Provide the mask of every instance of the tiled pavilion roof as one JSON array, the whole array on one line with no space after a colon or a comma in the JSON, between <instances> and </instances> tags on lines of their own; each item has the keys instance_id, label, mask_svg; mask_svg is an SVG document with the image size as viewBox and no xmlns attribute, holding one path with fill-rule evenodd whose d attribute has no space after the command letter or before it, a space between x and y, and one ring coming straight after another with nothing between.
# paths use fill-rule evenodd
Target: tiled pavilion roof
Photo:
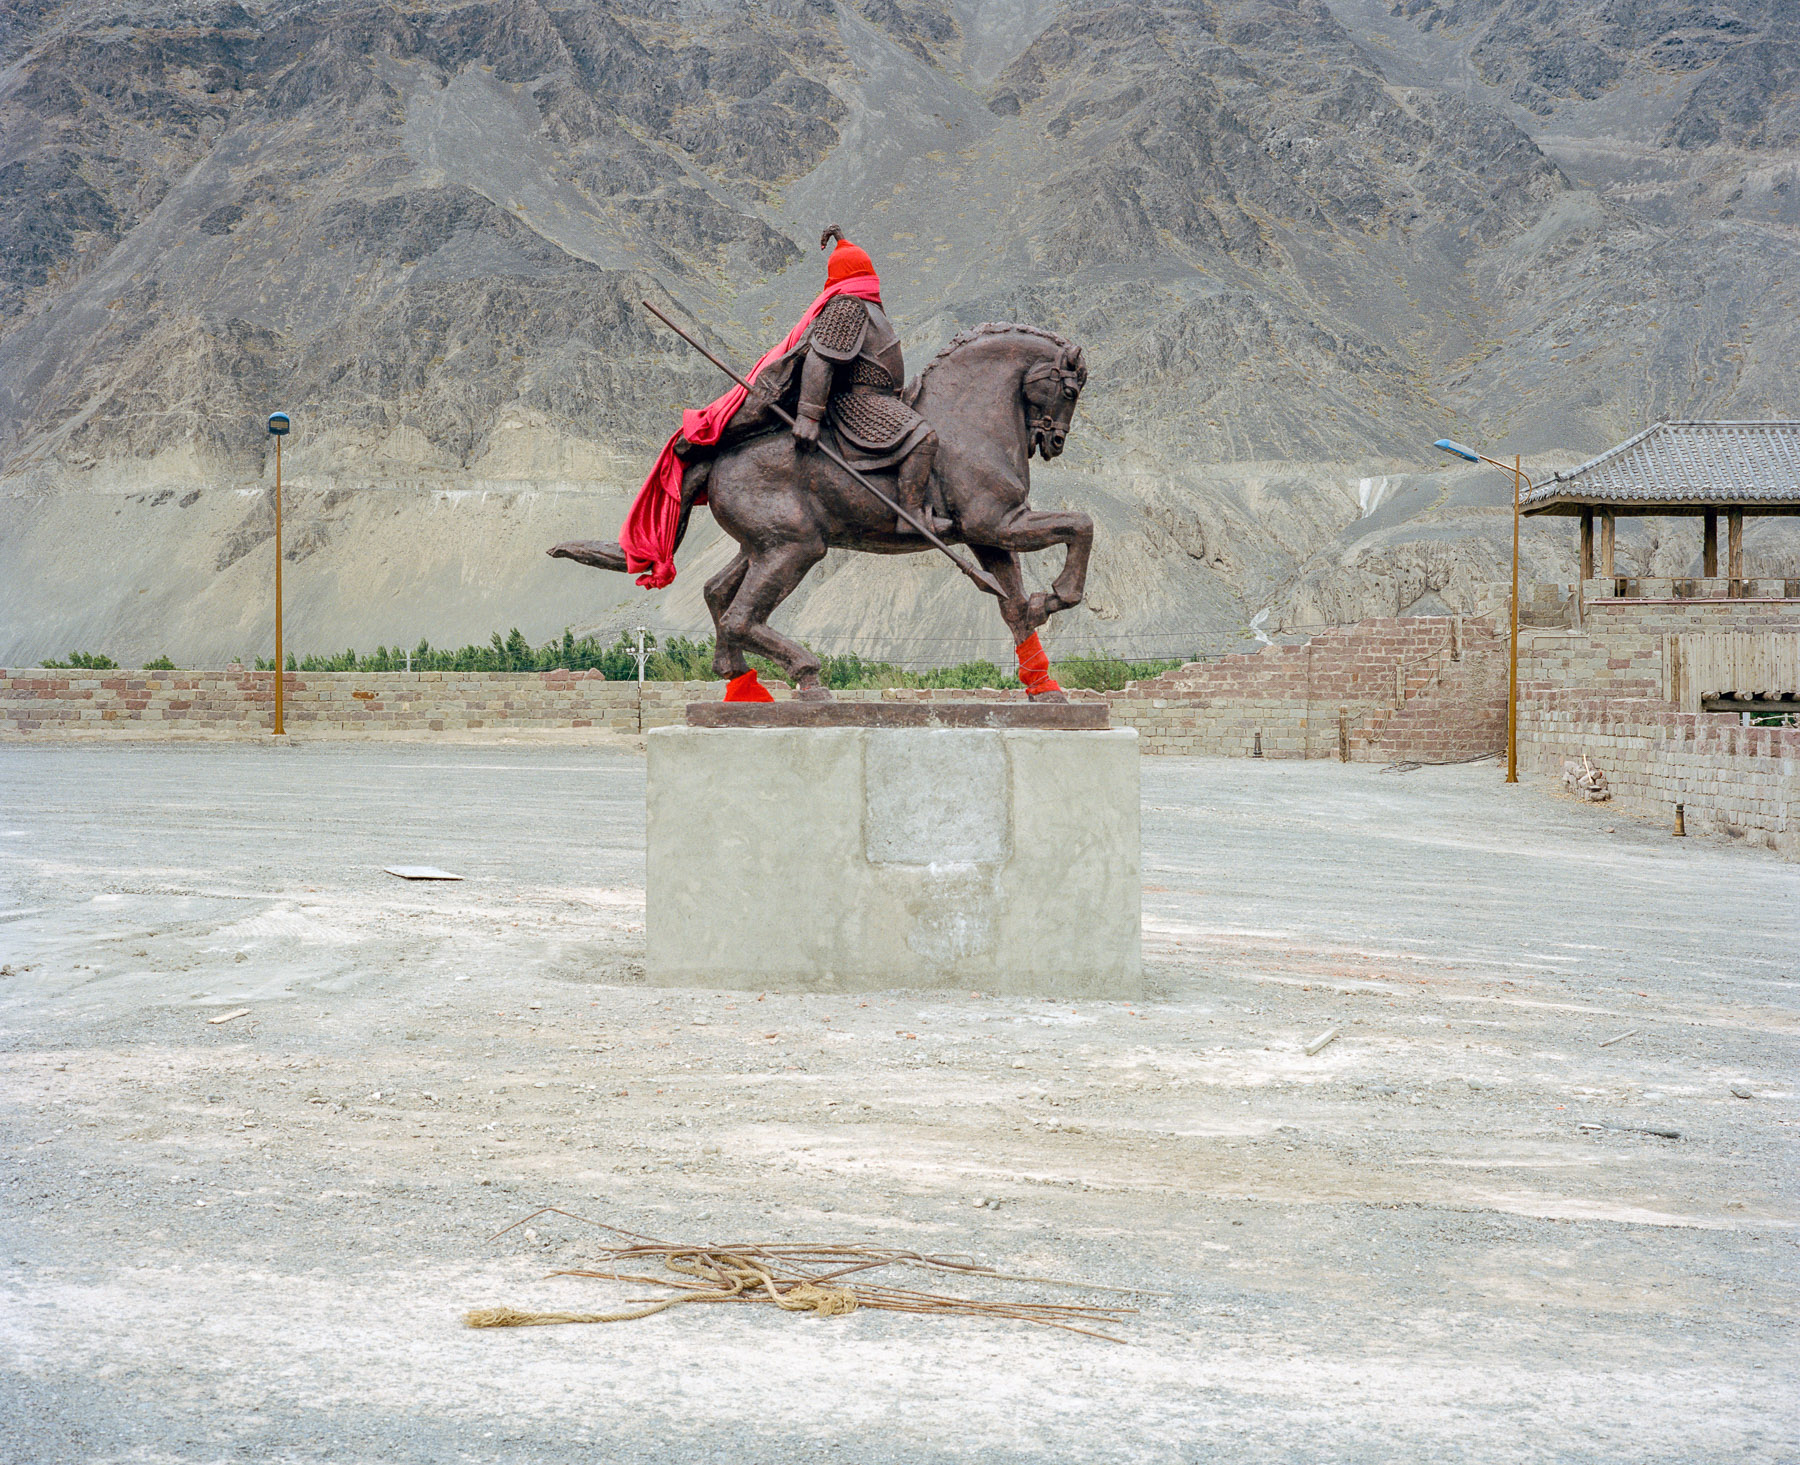
<instances>
[{"instance_id":1,"label":"tiled pavilion roof","mask_svg":"<svg viewBox=\"0 0 1800 1465\"><path fill-rule=\"evenodd\" d=\"M1800 512L1800 421L1684 421L1658 423L1578 467L1558 473L1523 495L1521 503L1525 513L1573 513L1584 507L1628 513L1685 512L1732 507L1782 513Z\"/></svg>"}]
</instances>

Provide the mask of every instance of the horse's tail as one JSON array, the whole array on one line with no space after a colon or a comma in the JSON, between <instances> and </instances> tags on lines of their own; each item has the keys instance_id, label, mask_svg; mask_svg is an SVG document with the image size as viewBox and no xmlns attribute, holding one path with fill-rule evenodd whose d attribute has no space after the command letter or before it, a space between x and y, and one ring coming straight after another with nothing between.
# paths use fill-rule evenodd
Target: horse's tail
<instances>
[{"instance_id":1,"label":"horse's tail","mask_svg":"<svg viewBox=\"0 0 1800 1465\"><path fill-rule=\"evenodd\" d=\"M626 555L617 541L568 541L556 545L547 552L552 557L565 558L596 568L623 573L628 571ZM695 500L703 493L710 477L711 463L707 461L688 466L684 471L678 523L675 536L675 548L679 548L685 536Z\"/></svg>"},{"instance_id":2,"label":"horse's tail","mask_svg":"<svg viewBox=\"0 0 1800 1465\"><path fill-rule=\"evenodd\" d=\"M552 557L565 558L594 567L623 573L628 569L624 551L616 541L569 541L555 545L546 552Z\"/></svg>"}]
</instances>

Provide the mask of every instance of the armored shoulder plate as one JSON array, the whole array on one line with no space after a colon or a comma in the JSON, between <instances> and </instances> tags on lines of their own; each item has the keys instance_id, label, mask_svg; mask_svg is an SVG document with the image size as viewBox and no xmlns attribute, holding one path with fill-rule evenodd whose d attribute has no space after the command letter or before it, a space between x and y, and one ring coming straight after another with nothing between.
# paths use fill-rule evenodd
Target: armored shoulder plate
<instances>
[{"instance_id":1,"label":"armored shoulder plate","mask_svg":"<svg viewBox=\"0 0 1800 1465\"><path fill-rule=\"evenodd\" d=\"M863 302L854 296L840 295L827 304L813 322L810 334L810 347L823 358L840 363L854 359L861 351L869 323L869 313Z\"/></svg>"}]
</instances>

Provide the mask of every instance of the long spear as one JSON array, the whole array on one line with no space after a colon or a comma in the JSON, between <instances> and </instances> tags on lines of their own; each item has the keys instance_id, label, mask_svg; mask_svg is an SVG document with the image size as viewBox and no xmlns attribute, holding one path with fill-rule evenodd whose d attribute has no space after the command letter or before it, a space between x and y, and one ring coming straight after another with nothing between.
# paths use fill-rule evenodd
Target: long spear
<instances>
[{"instance_id":1,"label":"long spear","mask_svg":"<svg viewBox=\"0 0 1800 1465\"><path fill-rule=\"evenodd\" d=\"M945 554L957 568L986 592L1000 599L1005 599L1005 591L987 572L961 558L919 517L896 502L823 441L813 445L866 490L897 515L913 525L927 541ZM644 307L747 392L755 392L750 383L653 305L647 300L641 302ZM768 403L775 414L791 428L796 420L775 401Z\"/></svg>"}]
</instances>

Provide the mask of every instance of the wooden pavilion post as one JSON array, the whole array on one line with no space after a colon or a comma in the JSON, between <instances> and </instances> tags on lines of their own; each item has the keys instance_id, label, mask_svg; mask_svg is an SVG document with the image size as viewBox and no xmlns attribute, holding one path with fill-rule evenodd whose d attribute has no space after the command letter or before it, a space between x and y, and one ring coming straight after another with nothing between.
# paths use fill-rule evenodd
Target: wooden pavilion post
<instances>
[{"instance_id":1,"label":"wooden pavilion post","mask_svg":"<svg viewBox=\"0 0 1800 1465\"><path fill-rule=\"evenodd\" d=\"M1727 574L1732 583L1734 594L1738 584L1744 577L1743 534L1744 514L1741 508L1728 509L1727 520L1728 529L1727 552Z\"/></svg>"},{"instance_id":2,"label":"wooden pavilion post","mask_svg":"<svg viewBox=\"0 0 1800 1465\"><path fill-rule=\"evenodd\" d=\"M1718 517L1716 511L1708 509L1703 514L1703 575L1707 578L1716 578L1718 573Z\"/></svg>"},{"instance_id":3,"label":"wooden pavilion post","mask_svg":"<svg viewBox=\"0 0 1800 1465\"><path fill-rule=\"evenodd\" d=\"M1582 581L1594 579L1594 512L1591 506L1583 506L1580 511L1579 553L1580 575Z\"/></svg>"},{"instance_id":4,"label":"wooden pavilion post","mask_svg":"<svg viewBox=\"0 0 1800 1465\"><path fill-rule=\"evenodd\" d=\"M1612 513L1603 511L1600 517L1600 579L1611 580L1615 575L1615 518Z\"/></svg>"}]
</instances>

